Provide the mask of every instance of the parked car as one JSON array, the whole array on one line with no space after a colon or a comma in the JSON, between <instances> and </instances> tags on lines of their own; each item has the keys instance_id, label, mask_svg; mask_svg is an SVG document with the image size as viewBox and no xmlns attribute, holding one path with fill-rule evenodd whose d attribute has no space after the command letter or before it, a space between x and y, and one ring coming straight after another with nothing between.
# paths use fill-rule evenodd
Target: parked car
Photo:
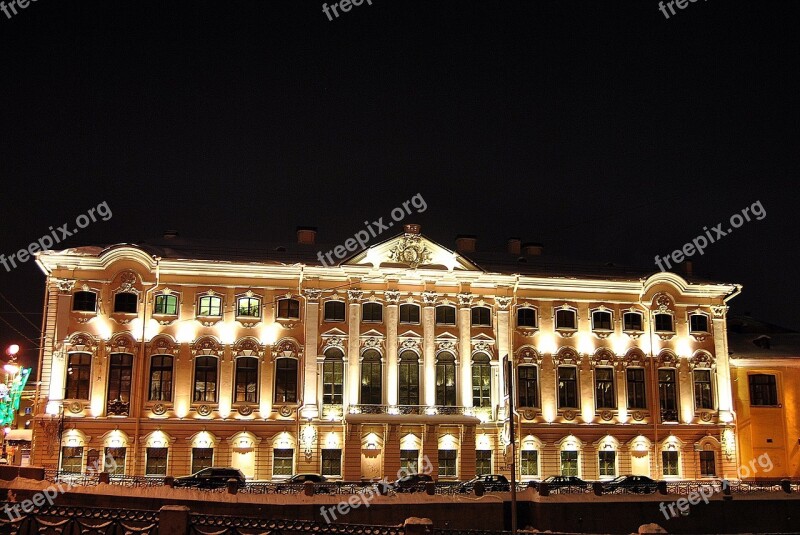
<instances>
[{"instance_id":1,"label":"parked car","mask_svg":"<svg viewBox=\"0 0 800 535\"><path fill-rule=\"evenodd\" d=\"M299 473L287 479L282 480L277 484L275 489L277 493L286 493L294 491L300 487L307 481L317 484L322 484L328 481L326 477L315 473ZM319 493L329 493L331 489L326 486L316 488Z\"/></svg>"},{"instance_id":2,"label":"parked car","mask_svg":"<svg viewBox=\"0 0 800 535\"><path fill-rule=\"evenodd\" d=\"M425 483L433 481L432 476L425 474L410 474L396 480L390 484L390 488L396 492L415 492L424 490Z\"/></svg>"},{"instance_id":3,"label":"parked car","mask_svg":"<svg viewBox=\"0 0 800 535\"><path fill-rule=\"evenodd\" d=\"M612 492L623 489L633 493L642 494L654 493L658 487L658 482L646 476L636 475L627 475L623 476L619 476L610 481L603 484L603 492Z\"/></svg>"},{"instance_id":4,"label":"parked car","mask_svg":"<svg viewBox=\"0 0 800 535\"><path fill-rule=\"evenodd\" d=\"M508 480L504 475L496 474L483 474L472 479L466 482L461 483L457 488L458 492L462 493L471 492L477 482L483 483L485 491L510 491L510 484Z\"/></svg>"},{"instance_id":5,"label":"parked car","mask_svg":"<svg viewBox=\"0 0 800 535\"><path fill-rule=\"evenodd\" d=\"M576 487L585 488L591 484L576 476L551 476L544 479L542 482L547 484L549 488Z\"/></svg>"},{"instance_id":6,"label":"parked car","mask_svg":"<svg viewBox=\"0 0 800 535\"><path fill-rule=\"evenodd\" d=\"M245 477L241 471L235 468L227 467L208 467L188 476L179 477L174 479L174 487L191 487L203 489L211 489L225 487L229 479L236 479L239 488L243 487L246 483Z\"/></svg>"}]
</instances>

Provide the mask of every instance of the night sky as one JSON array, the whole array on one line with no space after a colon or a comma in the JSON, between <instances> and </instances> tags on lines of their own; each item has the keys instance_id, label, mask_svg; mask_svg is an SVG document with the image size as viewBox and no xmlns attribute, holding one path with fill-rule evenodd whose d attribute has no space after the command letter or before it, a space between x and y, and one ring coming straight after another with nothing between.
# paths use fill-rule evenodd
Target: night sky
<instances>
[{"instance_id":1,"label":"night sky","mask_svg":"<svg viewBox=\"0 0 800 535\"><path fill-rule=\"evenodd\" d=\"M236 241L293 241L297 225L318 226L318 240L335 245L419 192L428 209L407 219L422 224L422 233L452 249L456 234L477 234L479 250L503 249L509 236L545 243L545 253L582 261L623 263L655 270L654 255L667 255L701 233L760 200L767 217L747 223L694 257L695 272L719 281L744 284L744 293L731 302L734 312L800 330L796 184L798 177L798 2L699 0L665 19L655 0L484 2L371 0L329 21L319 1L105 1L38 0L9 19L0 12L0 173L4 210L0 232L0 252L7 256L105 201L114 216L90 225L53 248L147 240L175 228L183 238L215 238ZM32 260L8 272L0 265L0 344L21 343L25 363L36 362L38 337L44 278Z\"/></svg>"}]
</instances>

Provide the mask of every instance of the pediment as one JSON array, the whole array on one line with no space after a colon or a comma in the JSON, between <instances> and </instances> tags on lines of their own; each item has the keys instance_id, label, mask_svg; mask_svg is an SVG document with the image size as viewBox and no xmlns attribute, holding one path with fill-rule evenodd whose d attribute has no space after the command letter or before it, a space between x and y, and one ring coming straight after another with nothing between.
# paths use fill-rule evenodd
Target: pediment
<instances>
[{"instance_id":1,"label":"pediment","mask_svg":"<svg viewBox=\"0 0 800 535\"><path fill-rule=\"evenodd\" d=\"M375 268L384 267L399 267L447 270L448 271L484 271L464 257L419 234L406 232L378 244L373 245L344 261L342 265L371 265Z\"/></svg>"}]
</instances>

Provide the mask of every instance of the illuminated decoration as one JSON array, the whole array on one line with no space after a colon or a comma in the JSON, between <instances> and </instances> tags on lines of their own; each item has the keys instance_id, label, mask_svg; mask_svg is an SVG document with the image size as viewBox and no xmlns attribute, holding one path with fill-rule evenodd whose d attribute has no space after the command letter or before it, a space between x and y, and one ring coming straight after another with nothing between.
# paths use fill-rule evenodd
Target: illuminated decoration
<instances>
[{"instance_id":1,"label":"illuminated decoration","mask_svg":"<svg viewBox=\"0 0 800 535\"><path fill-rule=\"evenodd\" d=\"M420 235L406 233L402 239L389 251L389 258L394 262L407 264L412 268L416 268L421 264L430 263L431 257L431 250L423 243Z\"/></svg>"},{"instance_id":2,"label":"illuminated decoration","mask_svg":"<svg viewBox=\"0 0 800 535\"><path fill-rule=\"evenodd\" d=\"M731 427L725 427L721 434L721 438L720 442L721 446L721 450L727 461L732 461L734 456L735 450L735 446L734 429Z\"/></svg>"},{"instance_id":3,"label":"illuminated decoration","mask_svg":"<svg viewBox=\"0 0 800 535\"><path fill-rule=\"evenodd\" d=\"M4 384L0 384L0 425L7 426L13 422L16 413L19 409L20 398L25 385L31 372L31 368L21 368L18 373L13 373L13 378L9 385ZM5 370L9 371L10 366L15 366L17 365L7 364Z\"/></svg>"},{"instance_id":4,"label":"illuminated decoration","mask_svg":"<svg viewBox=\"0 0 800 535\"><path fill-rule=\"evenodd\" d=\"M317 435L316 430L309 420L302 430L301 439L302 445L304 448L304 452L307 457L311 456L313 452L313 448Z\"/></svg>"}]
</instances>

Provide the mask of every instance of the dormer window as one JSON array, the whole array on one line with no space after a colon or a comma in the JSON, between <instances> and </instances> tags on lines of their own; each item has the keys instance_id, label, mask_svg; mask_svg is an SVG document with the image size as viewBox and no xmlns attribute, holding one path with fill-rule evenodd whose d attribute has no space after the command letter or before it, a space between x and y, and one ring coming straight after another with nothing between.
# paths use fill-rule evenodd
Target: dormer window
<instances>
[{"instance_id":1,"label":"dormer window","mask_svg":"<svg viewBox=\"0 0 800 535\"><path fill-rule=\"evenodd\" d=\"M655 332L674 332L673 323L673 318L671 314L659 313L655 315Z\"/></svg>"},{"instance_id":2,"label":"dormer window","mask_svg":"<svg viewBox=\"0 0 800 535\"><path fill-rule=\"evenodd\" d=\"M137 311L138 297L135 293L129 292L122 292L116 294L114 298L114 313L128 313L135 314Z\"/></svg>"},{"instance_id":3,"label":"dormer window","mask_svg":"<svg viewBox=\"0 0 800 535\"><path fill-rule=\"evenodd\" d=\"M300 319L300 304L298 300L294 299L282 299L278 301L278 318L283 319Z\"/></svg>"},{"instance_id":4,"label":"dormer window","mask_svg":"<svg viewBox=\"0 0 800 535\"><path fill-rule=\"evenodd\" d=\"M696 313L689 316L690 326L690 333L709 333L708 317L703 314Z\"/></svg>"},{"instance_id":5,"label":"dormer window","mask_svg":"<svg viewBox=\"0 0 800 535\"><path fill-rule=\"evenodd\" d=\"M607 311L594 311L592 314L592 329L596 331L608 331L612 330L612 316L611 312Z\"/></svg>"},{"instance_id":6,"label":"dormer window","mask_svg":"<svg viewBox=\"0 0 800 535\"><path fill-rule=\"evenodd\" d=\"M86 291L78 291L73 296L73 304L72 311L91 312L96 312L97 296L96 292Z\"/></svg>"},{"instance_id":7,"label":"dormer window","mask_svg":"<svg viewBox=\"0 0 800 535\"><path fill-rule=\"evenodd\" d=\"M237 316L240 317L261 318L261 299L254 297L242 297L237 300Z\"/></svg>"},{"instance_id":8,"label":"dormer window","mask_svg":"<svg viewBox=\"0 0 800 535\"><path fill-rule=\"evenodd\" d=\"M171 315L177 315L177 311L178 301L177 297L173 295L162 294L155 296L154 307L154 314Z\"/></svg>"},{"instance_id":9,"label":"dormer window","mask_svg":"<svg viewBox=\"0 0 800 535\"><path fill-rule=\"evenodd\" d=\"M222 299L217 296L208 295L200 297L198 304L198 316L219 317L222 315Z\"/></svg>"},{"instance_id":10,"label":"dormer window","mask_svg":"<svg viewBox=\"0 0 800 535\"><path fill-rule=\"evenodd\" d=\"M556 330L577 330L577 323L576 312L571 309L561 309L556 311L555 326Z\"/></svg>"}]
</instances>

